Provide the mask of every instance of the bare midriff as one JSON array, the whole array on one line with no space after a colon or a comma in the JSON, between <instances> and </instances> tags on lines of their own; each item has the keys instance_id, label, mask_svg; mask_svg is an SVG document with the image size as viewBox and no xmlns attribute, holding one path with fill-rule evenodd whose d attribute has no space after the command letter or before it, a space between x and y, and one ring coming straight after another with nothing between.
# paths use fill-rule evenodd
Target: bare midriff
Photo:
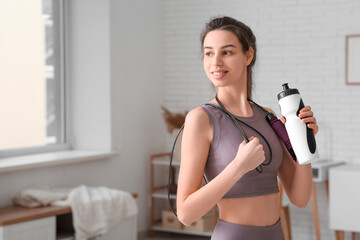
<instances>
[{"instance_id":1,"label":"bare midriff","mask_svg":"<svg viewBox=\"0 0 360 240\"><path fill-rule=\"evenodd\" d=\"M242 198L234 198L222 199L218 202L219 212L219 218L224 221L237 224L255 226L269 226L274 224L278 221L279 217L278 202L278 193L274 193L276 194L271 194L259 196Z\"/></svg>"}]
</instances>

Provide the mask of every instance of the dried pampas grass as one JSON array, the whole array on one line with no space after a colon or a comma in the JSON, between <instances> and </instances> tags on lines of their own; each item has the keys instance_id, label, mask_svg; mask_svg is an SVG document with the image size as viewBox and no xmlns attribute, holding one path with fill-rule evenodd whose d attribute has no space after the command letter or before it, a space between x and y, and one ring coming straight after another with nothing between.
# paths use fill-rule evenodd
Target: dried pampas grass
<instances>
[{"instance_id":1,"label":"dried pampas grass","mask_svg":"<svg viewBox=\"0 0 360 240\"><path fill-rule=\"evenodd\" d=\"M161 107L163 111L163 117L167 126L167 130L170 134L172 133L174 129L180 129L183 124L184 124L186 115L187 115L188 111L186 111L183 113L173 113L171 112L166 108L162 106Z\"/></svg>"}]
</instances>

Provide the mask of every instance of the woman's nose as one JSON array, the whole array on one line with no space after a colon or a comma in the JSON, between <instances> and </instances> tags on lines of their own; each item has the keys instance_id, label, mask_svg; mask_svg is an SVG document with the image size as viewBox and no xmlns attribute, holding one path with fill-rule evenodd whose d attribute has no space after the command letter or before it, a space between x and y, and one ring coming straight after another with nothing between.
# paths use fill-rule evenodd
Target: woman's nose
<instances>
[{"instance_id":1,"label":"woman's nose","mask_svg":"<svg viewBox=\"0 0 360 240\"><path fill-rule=\"evenodd\" d=\"M223 65L223 61L220 54L215 54L213 58L213 65L216 66L221 66Z\"/></svg>"}]
</instances>

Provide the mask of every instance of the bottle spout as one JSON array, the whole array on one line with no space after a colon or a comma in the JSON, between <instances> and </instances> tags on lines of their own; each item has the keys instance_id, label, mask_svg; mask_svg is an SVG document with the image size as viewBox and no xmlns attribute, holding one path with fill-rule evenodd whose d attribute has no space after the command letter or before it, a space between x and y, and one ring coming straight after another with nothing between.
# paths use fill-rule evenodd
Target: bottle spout
<instances>
[{"instance_id":1,"label":"bottle spout","mask_svg":"<svg viewBox=\"0 0 360 240\"><path fill-rule=\"evenodd\" d=\"M284 91L289 89L288 83L285 83L281 86L283 86L283 89Z\"/></svg>"},{"instance_id":2,"label":"bottle spout","mask_svg":"<svg viewBox=\"0 0 360 240\"><path fill-rule=\"evenodd\" d=\"M299 93L298 89L292 88L291 89L288 85L288 83L284 83L283 85L282 83L283 91L281 92L277 95L278 99L279 100L287 96L294 94L299 94Z\"/></svg>"}]
</instances>

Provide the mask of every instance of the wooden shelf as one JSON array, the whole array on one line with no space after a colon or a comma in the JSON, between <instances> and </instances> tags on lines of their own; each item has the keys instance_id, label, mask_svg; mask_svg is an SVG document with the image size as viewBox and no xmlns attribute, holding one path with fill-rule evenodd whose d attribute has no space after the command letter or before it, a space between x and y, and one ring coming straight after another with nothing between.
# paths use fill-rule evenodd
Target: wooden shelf
<instances>
[{"instance_id":1,"label":"wooden shelf","mask_svg":"<svg viewBox=\"0 0 360 240\"><path fill-rule=\"evenodd\" d=\"M47 217L60 215L73 212L70 206L52 206L40 207L30 208L19 206L10 206L6 207L0 207L0 226L4 226L24 222L39 219ZM138 198L138 194L132 193L133 198Z\"/></svg>"},{"instance_id":2,"label":"wooden shelf","mask_svg":"<svg viewBox=\"0 0 360 240\"><path fill-rule=\"evenodd\" d=\"M150 191L151 201L150 206L150 236L153 236L154 231L168 232L192 235L211 237L212 232L189 231L189 230L169 228L167 227L163 227L161 223L161 219L155 219L155 204L156 200L161 199L168 199L168 183L163 182L159 184L155 185L154 179L156 175L156 167L162 170L165 167L169 167L171 153L163 153L159 154L155 154L150 156ZM180 162L178 161L172 161L172 167L175 167L177 172L179 170ZM171 204L176 204L176 194L170 194ZM211 214L215 217L217 216L216 213ZM157 208L156 211L160 211Z\"/></svg>"},{"instance_id":3,"label":"wooden shelf","mask_svg":"<svg viewBox=\"0 0 360 240\"><path fill-rule=\"evenodd\" d=\"M71 208L68 206L53 206L45 207L29 208L17 206L9 206L11 207L6 207L0 208L0 226L4 226L23 222L34 220L51 216L59 215L71 212Z\"/></svg>"},{"instance_id":4,"label":"wooden shelf","mask_svg":"<svg viewBox=\"0 0 360 240\"><path fill-rule=\"evenodd\" d=\"M185 234L191 235L206 236L211 237L212 233L213 232L207 232L189 231L181 229L175 229L162 227L161 224L157 224L152 227L153 232L154 231L170 232L174 233Z\"/></svg>"}]
</instances>

